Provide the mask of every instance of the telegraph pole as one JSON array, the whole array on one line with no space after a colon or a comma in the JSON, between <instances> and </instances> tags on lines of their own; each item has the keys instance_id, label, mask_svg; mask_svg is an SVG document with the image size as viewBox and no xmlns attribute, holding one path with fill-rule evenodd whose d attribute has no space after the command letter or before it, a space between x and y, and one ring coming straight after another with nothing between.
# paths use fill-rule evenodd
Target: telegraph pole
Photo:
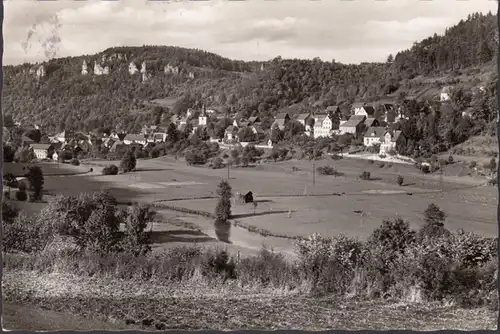
<instances>
[{"instance_id":1,"label":"telegraph pole","mask_svg":"<svg viewBox=\"0 0 500 334\"><path fill-rule=\"evenodd\" d=\"M316 150L317 149L314 149L313 152L313 187L315 184L315 169L316 171L315 166Z\"/></svg>"}]
</instances>

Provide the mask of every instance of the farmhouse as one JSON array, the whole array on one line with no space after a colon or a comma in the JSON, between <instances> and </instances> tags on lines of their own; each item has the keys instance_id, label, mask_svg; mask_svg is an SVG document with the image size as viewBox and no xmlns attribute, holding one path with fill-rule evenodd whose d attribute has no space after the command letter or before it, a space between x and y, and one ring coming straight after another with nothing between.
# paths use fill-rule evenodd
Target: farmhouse
<instances>
[{"instance_id":1,"label":"farmhouse","mask_svg":"<svg viewBox=\"0 0 500 334\"><path fill-rule=\"evenodd\" d=\"M54 153L54 149L52 145L50 144L31 144L30 147L33 151L37 159L50 159Z\"/></svg>"},{"instance_id":2,"label":"farmhouse","mask_svg":"<svg viewBox=\"0 0 500 334\"><path fill-rule=\"evenodd\" d=\"M288 113L281 113L277 115L273 124L271 128L272 128L276 125L278 126L280 130L283 130L286 124L290 121L290 117Z\"/></svg>"},{"instance_id":3,"label":"farmhouse","mask_svg":"<svg viewBox=\"0 0 500 334\"><path fill-rule=\"evenodd\" d=\"M154 133L148 137L147 142L150 143L158 143L165 142L167 137L167 134L158 132L159 133Z\"/></svg>"},{"instance_id":4,"label":"farmhouse","mask_svg":"<svg viewBox=\"0 0 500 334\"><path fill-rule=\"evenodd\" d=\"M311 126L307 124L311 118L311 114L309 113L302 113L304 114L299 114L296 120L303 125L306 131L311 131Z\"/></svg>"},{"instance_id":5,"label":"farmhouse","mask_svg":"<svg viewBox=\"0 0 500 334\"><path fill-rule=\"evenodd\" d=\"M123 142L124 144L129 145L133 143L137 143L143 145L144 145L148 142L147 141L146 137L142 134L127 134L124 139Z\"/></svg>"},{"instance_id":6,"label":"farmhouse","mask_svg":"<svg viewBox=\"0 0 500 334\"><path fill-rule=\"evenodd\" d=\"M365 119L366 118L362 115L356 115L351 117L348 121L340 125L339 129L341 134L345 134L349 133L354 135L356 137L360 135L363 123Z\"/></svg>"},{"instance_id":7,"label":"farmhouse","mask_svg":"<svg viewBox=\"0 0 500 334\"><path fill-rule=\"evenodd\" d=\"M363 141L364 146L368 147L373 145L376 144L380 144L384 139L384 135L386 131L387 130L383 127L369 127L364 136Z\"/></svg>"},{"instance_id":8,"label":"farmhouse","mask_svg":"<svg viewBox=\"0 0 500 334\"><path fill-rule=\"evenodd\" d=\"M332 130L333 130L332 125L332 120L329 115L319 115L315 116L315 121L313 135L314 138L327 137L329 137Z\"/></svg>"},{"instance_id":9,"label":"farmhouse","mask_svg":"<svg viewBox=\"0 0 500 334\"><path fill-rule=\"evenodd\" d=\"M398 150L400 146L405 144L406 140L404 136L401 131L386 131L383 137L383 138L380 149L380 153L387 153L393 150Z\"/></svg>"}]
</instances>

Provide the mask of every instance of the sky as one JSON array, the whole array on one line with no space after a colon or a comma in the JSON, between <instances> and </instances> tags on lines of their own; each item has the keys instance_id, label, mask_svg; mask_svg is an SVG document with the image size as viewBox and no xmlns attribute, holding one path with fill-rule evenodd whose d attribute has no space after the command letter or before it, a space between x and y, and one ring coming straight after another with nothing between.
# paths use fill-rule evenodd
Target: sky
<instances>
[{"instance_id":1,"label":"sky","mask_svg":"<svg viewBox=\"0 0 500 334\"><path fill-rule=\"evenodd\" d=\"M4 65L44 61L53 58L97 53L114 46L168 45L202 49L233 59L263 61L280 56L284 58L320 58L327 61L335 60L344 63L355 63L387 60L388 55L409 48L413 43L436 33L440 34L473 12L497 12L497 2L493 0L258 0L236 1L225 0L191 1L170 0L166 1L124 0L111 1L97 0L58 0L52 1L30 0L4 0Z\"/></svg>"}]
</instances>

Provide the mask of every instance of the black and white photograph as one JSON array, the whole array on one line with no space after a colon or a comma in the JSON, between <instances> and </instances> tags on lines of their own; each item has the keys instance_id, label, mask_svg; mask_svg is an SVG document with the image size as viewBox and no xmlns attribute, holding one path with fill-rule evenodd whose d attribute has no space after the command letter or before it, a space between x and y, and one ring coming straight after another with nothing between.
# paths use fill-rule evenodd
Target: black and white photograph
<instances>
[{"instance_id":1,"label":"black and white photograph","mask_svg":"<svg viewBox=\"0 0 500 334\"><path fill-rule=\"evenodd\" d=\"M3 0L1 118L2 143L1 182L2 329L7 330L58 331L285 330L321 331L332 330L495 330L498 326L498 241L499 99L499 1L484 0L245 0L154 0Z\"/></svg>"}]
</instances>

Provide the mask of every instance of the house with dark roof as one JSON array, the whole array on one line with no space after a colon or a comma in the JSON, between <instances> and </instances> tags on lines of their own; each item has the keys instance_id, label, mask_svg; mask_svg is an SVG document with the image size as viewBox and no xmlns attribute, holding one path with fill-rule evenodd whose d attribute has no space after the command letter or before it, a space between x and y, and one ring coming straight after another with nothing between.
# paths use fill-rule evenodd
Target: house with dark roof
<instances>
[{"instance_id":1,"label":"house with dark roof","mask_svg":"<svg viewBox=\"0 0 500 334\"><path fill-rule=\"evenodd\" d=\"M363 140L363 145L367 147L371 146L375 144L381 144L383 137L386 132L386 128L384 127L371 127L369 128L368 128L364 135Z\"/></svg>"},{"instance_id":2,"label":"house with dark roof","mask_svg":"<svg viewBox=\"0 0 500 334\"><path fill-rule=\"evenodd\" d=\"M345 134L349 133L357 137L361 134L362 128L364 126L364 122L365 118L363 115L356 115L359 116L355 118L356 114L355 116L351 117L348 121L340 125L339 129L339 133L341 134Z\"/></svg>"},{"instance_id":3,"label":"house with dark roof","mask_svg":"<svg viewBox=\"0 0 500 334\"><path fill-rule=\"evenodd\" d=\"M290 121L290 117L288 113L284 112L286 113L279 113L275 118L275 120L271 128L275 127L273 126L278 126L279 130L283 130L286 124Z\"/></svg>"},{"instance_id":4,"label":"house with dark roof","mask_svg":"<svg viewBox=\"0 0 500 334\"><path fill-rule=\"evenodd\" d=\"M296 121L300 123L304 126L305 130L306 131L310 131L312 130L310 126L308 124L312 116L310 113L302 113L297 116Z\"/></svg>"}]
</instances>

